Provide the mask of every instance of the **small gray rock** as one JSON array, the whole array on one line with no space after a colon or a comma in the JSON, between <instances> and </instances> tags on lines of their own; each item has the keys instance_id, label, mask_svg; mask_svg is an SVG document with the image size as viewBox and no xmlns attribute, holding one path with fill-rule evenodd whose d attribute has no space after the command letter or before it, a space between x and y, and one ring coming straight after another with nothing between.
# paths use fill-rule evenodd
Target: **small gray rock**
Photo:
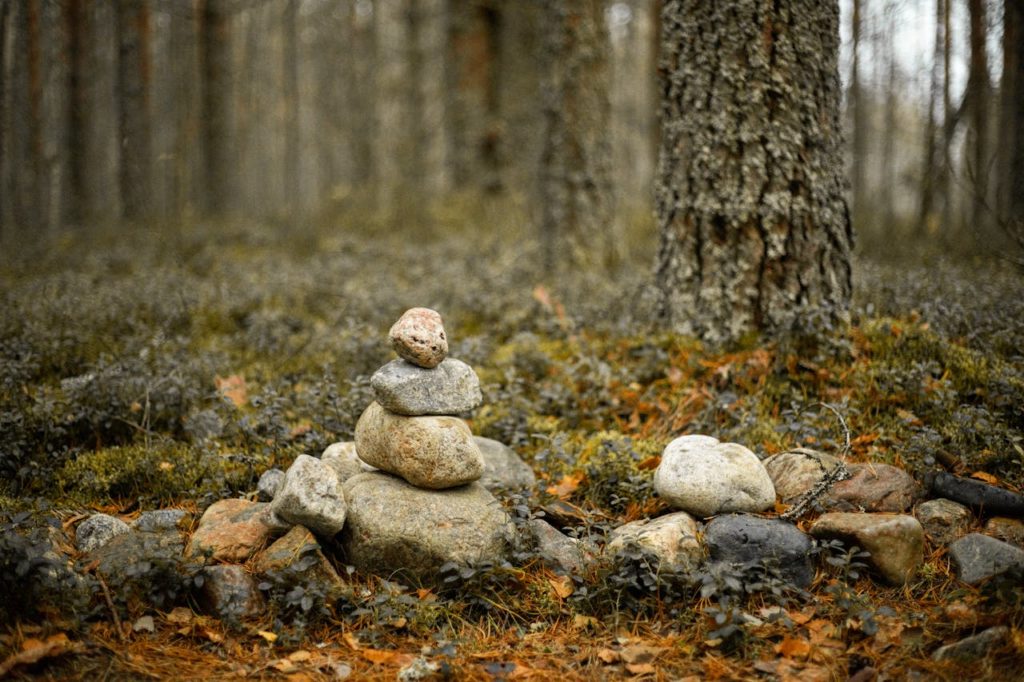
<instances>
[{"instance_id":1,"label":"small gray rock","mask_svg":"<svg viewBox=\"0 0 1024 682\"><path fill-rule=\"evenodd\" d=\"M493 492L500 490L511 491L517 491L533 488L536 483L536 478L533 471L514 450L498 441L474 435L474 440L478 446L483 457L484 467L483 474L480 480L482 485Z\"/></svg>"},{"instance_id":2,"label":"small gray rock","mask_svg":"<svg viewBox=\"0 0 1024 682\"><path fill-rule=\"evenodd\" d=\"M710 561L746 565L760 562L777 566L783 578L792 584L805 589L812 583L815 573L810 554L813 544L811 538L789 523L776 519L767 519L746 515L729 515L717 517L707 524L704 534L704 540L708 548Z\"/></svg>"},{"instance_id":3,"label":"small gray rock","mask_svg":"<svg viewBox=\"0 0 1024 682\"><path fill-rule=\"evenodd\" d=\"M973 520L973 515L967 507L951 500L941 498L920 503L915 511L915 515L923 526L926 534L933 544L937 546L946 546L958 538L966 534Z\"/></svg>"},{"instance_id":4,"label":"small gray rock","mask_svg":"<svg viewBox=\"0 0 1024 682\"><path fill-rule=\"evenodd\" d=\"M263 604L262 598L251 575L242 566L234 564L220 564L205 567L203 571L204 580L201 590L203 606L208 612L221 618L241 618L255 615L259 613Z\"/></svg>"},{"instance_id":5,"label":"small gray rock","mask_svg":"<svg viewBox=\"0 0 1024 682\"><path fill-rule=\"evenodd\" d=\"M741 445L733 443L721 443L709 436L691 435L677 438L666 447L654 476L654 487L658 494L674 507L700 517L707 517L728 512L759 512L771 507L775 500L774 486L764 466L754 453Z\"/></svg>"},{"instance_id":6,"label":"small gray rock","mask_svg":"<svg viewBox=\"0 0 1024 682\"><path fill-rule=\"evenodd\" d=\"M996 626L987 629L977 634L948 645L942 646L934 652L932 658L937 661L948 660L969 660L984 657L990 650L1002 646L1008 639L1011 630L1006 626Z\"/></svg>"},{"instance_id":7,"label":"small gray rock","mask_svg":"<svg viewBox=\"0 0 1024 682\"><path fill-rule=\"evenodd\" d=\"M470 366L455 358L448 358L432 369L425 369L402 359L389 362L372 375L371 382L378 403L393 413L408 416L437 415L454 415L473 410L481 404L482 396L477 375Z\"/></svg>"},{"instance_id":8,"label":"small gray rock","mask_svg":"<svg viewBox=\"0 0 1024 682\"><path fill-rule=\"evenodd\" d=\"M331 537L341 530L345 522L347 507L338 477L333 468L320 459L300 454L286 473L284 482L270 504L270 510L278 517L294 524L305 526L314 532L325 537Z\"/></svg>"},{"instance_id":9,"label":"small gray rock","mask_svg":"<svg viewBox=\"0 0 1024 682\"><path fill-rule=\"evenodd\" d=\"M594 552L578 540L565 535L542 519L531 519L529 526L537 550L543 562L549 569L566 573L580 573L584 572L588 564L594 557Z\"/></svg>"},{"instance_id":10,"label":"small gray rock","mask_svg":"<svg viewBox=\"0 0 1024 682\"><path fill-rule=\"evenodd\" d=\"M694 570L703 559L704 551L697 537L696 521L687 512L676 512L654 519L643 519L622 525L611 532L604 550L605 559L616 560L620 554L635 545L643 552L657 558L660 573L686 574Z\"/></svg>"},{"instance_id":11,"label":"small gray rock","mask_svg":"<svg viewBox=\"0 0 1024 682\"><path fill-rule=\"evenodd\" d=\"M986 522L983 532L985 534L1024 549L1024 522L1019 520L1002 517L993 517Z\"/></svg>"},{"instance_id":12,"label":"small gray rock","mask_svg":"<svg viewBox=\"0 0 1024 682\"><path fill-rule=\"evenodd\" d=\"M349 508L347 521L339 539L347 558L358 570L388 577L397 572L404 573L416 580L430 582L437 581L439 568L446 563L466 564L498 559L506 553L514 530L507 515L492 494L477 482L443 491L419 489L397 477L380 472L355 475L343 485Z\"/></svg>"},{"instance_id":13,"label":"small gray rock","mask_svg":"<svg viewBox=\"0 0 1024 682\"><path fill-rule=\"evenodd\" d=\"M183 510L179 509L161 509L142 512L131 524L131 529L146 532L154 532L176 530L186 517L187 513Z\"/></svg>"},{"instance_id":14,"label":"small gray rock","mask_svg":"<svg viewBox=\"0 0 1024 682\"><path fill-rule=\"evenodd\" d=\"M1024 570L1024 550L986 535L971 533L952 543L948 549L959 579L968 584L975 584L1012 569Z\"/></svg>"},{"instance_id":15,"label":"small gray rock","mask_svg":"<svg viewBox=\"0 0 1024 682\"><path fill-rule=\"evenodd\" d=\"M777 494L782 501L790 503L811 489L830 471L840 464L839 458L806 448L797 448L771 456L762 461L772 481Z\"/></svg>"},{"instance_id":16,"label":"small gray rock","mask_svg":"<svg viewBox=\"0 0 1024 682\"><path fill-rule=\"evenodd\" d=\"M397 415L386 410L379 403L373 402L366 409L356 424L355 441L358 454L363 461L382 470L398 475L417 487L432 489L450 488L478 480L483 472L483 458L468 426L461 419L447 416L430 416L412 417Z\"/></svg>"},{"instance_id":17,"label":"small gray rock","mask_svg":"<svg viewBox=\"0 0 1024 682\"><path fill-rule=\"evenodd\" d=\"M273 499L284 482L285 474L281 469L273 468L264 472L261 476L257 485L258 499L263 502L268 502Z\"/></svg>"},{"instance_id":18,"label":"small gray rock","mask_svg":"<svg viewBox=\"0 0 1024 682\"><path fill-rule=\"evenodd\" d=\"M389 339L394 350L401 358L427 369L435 367L445 359L448 351L448 343L441 316L436 311L426 308L413 308L406 311L392 327L389 332Z\"/></svg>"},{"instance_id":19,"label":"small gray rock","mask_svg":"<svg viewBox=\"0 0 1024 682\"><path fill-rule=\"evenodd\" d=\"M358 457L354 441L333 443L325 449L320 458L334 469L341 483L359 473L364 473L377 470L363 461Z\"/></svg>"},{"instance_id":20,"label":"small gray rock","mask_svg":"<svg viewBox=\"0 0 1024 682\"><path fill-rule=\"evenodd\" d=\"M76 545L81 552L89 552L103 546L118 535L127 534L130 530L130 526L121 520L106 514L98 513L81 522L76 529Z\"/></svg>"}]
</instances>

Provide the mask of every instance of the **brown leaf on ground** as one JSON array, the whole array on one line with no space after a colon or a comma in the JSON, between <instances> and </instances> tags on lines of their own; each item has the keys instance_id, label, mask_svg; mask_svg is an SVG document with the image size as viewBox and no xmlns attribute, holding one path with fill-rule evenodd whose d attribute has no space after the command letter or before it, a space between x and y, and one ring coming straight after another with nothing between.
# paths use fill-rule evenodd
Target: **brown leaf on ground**
<instances>
[{"instance_id":1,"label":"brown leaf on ground","mask_svg":"<svg viewBox=\"0 0 1024 682\"><path fill-rule=\"evenodd\" d=\"M0 677L5 676L17 666L34 664L46 658L58 656L69 653L79 653L85 650L85 645L79 642L74 642L68 639L67 634L59 633L48 637L45 641L33 638L24 641L21 651L10 656L0 664Z\"/></svg>"},{"instance_id":2,"label":"brown leaf on ground","mask_svg":"<svg viewBox=\"0 0 1024 682\"><path fill-rule=\"evenodd\" d=\"M556 576L547 580L558 598L563 600L571 596L574 590L572 578L565 576Z\"/></svg>"},{"instance_id":3,"label":"brown leaf on ground","mask_svg":"<svg viewBox=\"0 0 1024 682\"><path fill-rule=\"evenodd\" d=\"M227 377L221 377L217 375L214 380L216 388L223 396L227 398L237 407L241 407L248 403L246 382L243 376L239 375L231 375Z\"/></svg>"},{"instance_id":4,"label":"brown leaf on ground","mask_svg":"<svg viewBox=\"0 0 1024 682\"><path fill-rule=\"evenodd\" d=\"M647 663L643 663L639 664L628 664L625 666L628 672L636 676L643 675L652 674L652 675L656 673L656 669L654 665Z\"/></svg>"},{"instance_id":5,"label":"brown leaf on ground","mask_svg":"<svg viewBox=\"0 0 1024 682\"><path fill-rule=\"evenodd\" d=\"M596 654L596 657L605 664L610 664L617 663L620 659L619 652L607 648L599 650Z\"/></svg>"},{"instance_id":6,"label":"brown leaf on ground","mask_svg":"<svg viewBox=\"0 0 1024 682\"><path fill-rule=\"evenodd\" d=\"M785 637L775 648L775 652L786 658L802 658L807 656L811 650L811 644L806 640L801 638Z\"/></svg>"},{"instance_id":7,"label":"brown leaf on ground","mask_svg":"<svg viewBox=\"0 0 1024 682\"><path fill-rule=\"evenodd\" d=\"M620 653L622 660L627 663L633 663L637 664L646 663L650 663L667 650L665 647L658 647L638 644L624 647Z\"/></svg>"},{"instance_id":8,"label":"brown leaf on ground","mask_svg":"<svg viewBox=\"0 0 1024 682\"><path fill-rule=\"evenodd\" d=\"M976 471L972 473L971 472L970 477L988 483L992 485L999 485L999 479L993 475L986 472L980 471Z\"/></svg>"},{"instance_id":9,"label":"brown leaf on ground","mask_svg":"<svg viewBox=\"0 0 1024 682\"><path fill-rule=\"evenodd\" d=\"M567 499L576 491L585 478L584 472L575 472L564 476L558 483L547 488L548 493L562 499Z\"/></svg>"}]
</instances>

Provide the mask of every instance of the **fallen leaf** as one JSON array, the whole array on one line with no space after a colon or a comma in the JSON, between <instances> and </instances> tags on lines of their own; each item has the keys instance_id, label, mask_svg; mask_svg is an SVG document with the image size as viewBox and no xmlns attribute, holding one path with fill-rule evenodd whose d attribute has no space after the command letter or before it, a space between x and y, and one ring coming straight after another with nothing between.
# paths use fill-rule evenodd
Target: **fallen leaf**
<instances>
[{"instance_id":1,"label":"fallen leaf","mask_svg":"<svg viewBox=\"0 0 1024 682\"><path fill-rule=\"evenodd\" d=\"M210 641L215 643L219 643L223 642L223 636L219 633L209 628L204 627L202 630L202 634Z\"/></svg>"},{"instance_id":2,"label":"fallen leaf","mask_svg":"<svg viewBox=\"0 0 1024 682\"><path fill-rule=\"evenodd\" d=\"M394 651L371 649L363 649L360 654L368 661L375 664L391 664L403 666L412 662L416 658L412 655Z\"/></svg>"},{"instance_id":3,"label":"fallen leaf","mask_svg":"<svg viewBox=\"0 0 1024 682\"><path fill-rule=\"evenodd\" d=\"M297 666L292 662L287 659L280 659L272 664L272 667L281 672L287 674L298 670Z\"/></svg>"},{"instance_id":4,"label":"fallen leaf","mask_svg":"<svg viewBox=\"0 0 1024 682\"><path fill-rule=\"evenodd\" d=\"M656 669L652 664L646 663L642 664L628 664L625 666L627 671L634 675L656 674Z\"/></svg>"},{"instance_id":5,"label":"fallen leaf","mask_svg":"<svg viewBox=\"0 0 1024 682\"><path fill-rule=\"evenodd\" d=\"M657 468L661 461L661 456L655 455L642 460L637 466L638 469L643 470L653 470Z\"/></svg>"},{"instance_id":6,"label":"fallen leaf","mask_svg":"<svg viewBox=\"0 0 1024 682\"><path fill-rule=\"evenodd\" d=\"M350 632L346 632L343 636L343 639L350 648L354 650L361 650L361 645L357 638L355 634Z\"/></svg>"},{"instance_id":7,"label":"fallen leaf","mask_svg":"<svg viewBox=\"0 0 1024 682\"><path fill-rule=\"evenodd\" d=\"M558 483L547 488L548 493L557 497L564 499L568 498L574 493L585 478L585 474L581 472L576 472L564 476Z\"/></svg>"},{"instance_id":8,"label":"fallen leaf","mask_svg":"<svg viewBox=\"0 0 1024 682\"><path fill-rule=\"evenodd\" d=\"M177 607L164 616L168 622L176 624L186 624L192 621L193 615L191 609L184 607Z\"/></svg>"},{"instance_id":9,"label":"fallen leaf","mask_svg":"<svg viewBox=\"0 0 1024 682\"><path fill-rule=\"evenodd\" d=\"M666 650L666 648L638 644L624 647L620 653L622 660L627 663L641 664L651 662Z\"/></svg>"},{"instance_id":10,"label":"fallen leaf","mask_svg":"<svg viewBox=\"0 0 1024 682\"><path fill-rule=\"evenodd\" d=\"M430 588L420 588L416 590L418 599L422 601L435 601L436 597Z\"/></svg>"},{"instance_id":11,"label":"fallen leaf","mask_svg":"<svg viewBox=\"0 0 1024 682\"><path fill-rule=\"evenodd\" d=\"M997 485L999 482L998 478L986 472L980 471L975 471L969 477L980 480L993 485Z\"/></svg>"},{"instance_id":12,"label":"fallen leaf","mask_svg":"<svg viewBox=\"0 0 1024 682\"><path fill-rule=\"evenodd\" d=\"M243 407L247 402L247 389L245 379L240 375L232 375L225 377L215 376L214 382L217 389L223 396L227 398L237 407Z\"/></svg>"},{"instance_id":13,"label":"fallen leaf","mask_svg":"<svg viewBox=\"0 0 1024 682\"><path fill-rule=\"evenodd\" d=\"M778 653L782 656L788 658L802 658L808 656L811 650L811 644L807 640L800 638L785 637L775 648L776 653Z\"/></svg>"},{"instance_id":14,"label":"fallen leaf","mask_svg":"<svg viewBox=\"0 0 1024 682\"><path fill-rule=\"evenodd\" d=\"M571 596L574 590L572 579L567 576L557 576L559 577L550 578L548 581L556 595L563 600Z\"/></svg>"},{"instance_id":15,"label":"fallen leaf","mask_svg":"<svg viewBox=\"0 0 1024 682\"><path fill-rule=\"evenodd\" d=\"M296 662L302 662L309 661L312 657L311 651L303 650L297 650L291 654L287 657L289 661Z\"/></svg>"},{"instance_id":16,"label":"fallen leaf","mask_svg":"<svg viewBox=\"0 0 1024 682\"><path fill-rule=\"evenodd\" d=\"M82 643L70 641L65 633L58 633L42 641L35 639L25 640L21 652L11 655L0 664L0 677L3 677L17 666L33 664L45 658L57 656L67 653L78 653L84 651L85 647Z\"/></svg>"},{"instance_id":17,"label":"fallen leaf","mask_svg":"<svg viewBox=\"0 0 1024 682\"><path fill-rule=\"evenodd\" d=\"M587 616L580 614L576 614L573 619L573 628L579 630L590 628L596 628L599 622L597 619L591 616Z\"/></svg>"},{"instance_id":18,"label":"fallen leaf","mask_svg":"<svg viewBox=\"0 0 1024 682\"><path fill-rule=\"evenodd\" d=\"M256 633L268 642L273 643L278 639L278 635L272 632L260 630Z\"/></svg>"},{"instance_id":19,"label":"fallen leaf","mask_svg":"<svg viewBox=\"0 0 1024 682\"><path fill-rule=\"evenodd\" d=\"M620 656L618 652L611 649L606 648L598 651L596 655L599 660L606 664L611 664L616 663L620 660Z\"/></svg>"}]
</instances>

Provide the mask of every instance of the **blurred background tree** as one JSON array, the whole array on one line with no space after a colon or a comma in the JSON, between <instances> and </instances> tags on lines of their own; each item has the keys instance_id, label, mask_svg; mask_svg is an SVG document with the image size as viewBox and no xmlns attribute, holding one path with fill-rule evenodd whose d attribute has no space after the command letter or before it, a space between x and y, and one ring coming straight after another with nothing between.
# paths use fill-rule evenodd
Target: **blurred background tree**
<instances>
[{"instance_id":1,"label":"blurred background tree","mask_svg":"<svg viewBox=\"0 0 1024 682\"><path fill-rule=\"evenodd\" d=\"M0 234L5 241L117 223L183 225L205 218L271 220L294 226L330 220L356 207L374 211L384 225L423 221L426 209L467 201L493 203L520 216L525 235L550 244L550 264L584 261L613 266L638 252L652 259L658 233L653 216L653 191L660 134L657 52L667 1L640 0L0 0ZM1023 244L1022 0L841 0L839 65L852 214L862 252L906 252L1008 254L1007 245Z\"/></svg>"}]
</instances>

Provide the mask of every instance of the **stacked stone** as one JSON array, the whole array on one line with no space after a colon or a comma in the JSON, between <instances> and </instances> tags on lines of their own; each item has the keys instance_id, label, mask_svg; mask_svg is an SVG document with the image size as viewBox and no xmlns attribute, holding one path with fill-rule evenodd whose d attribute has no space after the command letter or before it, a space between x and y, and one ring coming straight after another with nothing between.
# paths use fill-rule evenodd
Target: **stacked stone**
<instances>
[{"instance_id":1,"label":"stacked stone","mask_svg":"<svg viewBox=\"0 0 1024 682\"><path fill-rule=\"evenodd\" d=\"M457 359L447 358L447 339L440 314L425 308L413 308L405 313L389 331L389 340L400 358L385 365L372 376L371 383L376 399L365 411L356 425L355 448L360 459L373 467L399 476L416 487L437 490L450 488L476 481L482 476L484 467L483 456L468 426L458 415L476 408L482 401L478 378L472 368Z\"/></svg>"},{"instance_id":2,"label":"stacked stone","mask_svg":"<svg viewBox=\"0 0 1024 682\"><path fill-rule=\"evenodd\" d=\"M479 482L485 470L484 455L466 423L458 415L478 407L482 401L478 377L466 363L447 357L448 345L440 314L426 308L414 308L406 312L390 330L388 339L400 358L385 365L370 378L376 400L365 409L355 428L355 452L362 463L379 470L355 474L343 484L350 515L340 538L348 560L359 570L389 575L398 571L426 580L434 578L445 563L471 563L500 556L506 549L510 530L508 518L493 495Z\"/></svg>"}]
</instances>

